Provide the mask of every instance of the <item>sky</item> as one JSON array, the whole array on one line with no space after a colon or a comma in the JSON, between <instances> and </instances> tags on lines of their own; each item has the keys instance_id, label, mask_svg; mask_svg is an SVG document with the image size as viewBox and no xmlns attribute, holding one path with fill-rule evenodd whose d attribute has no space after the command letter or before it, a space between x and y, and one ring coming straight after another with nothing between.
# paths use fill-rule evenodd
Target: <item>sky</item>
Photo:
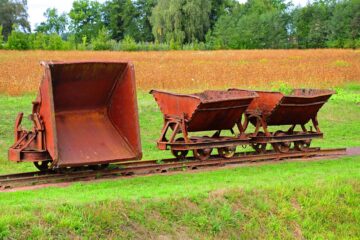
<instances>
[{"instance_id":1,"label":"sky","mask_svg":"<svg viewBox=\"0 0 360 240\"><path fill-rule=\"evenodd\" d=\"M33 30L35 27L35 25L45 20L43 14L47 8L54 8L58 9L58 12L61 13L65 12L69 12L72 6L73 0L56 0L58 1L50 0L28 0L28 6L29 20ZM308 0L291 0L295 6L298 5L302 5L302 6L306 4ZM102 2L101 3L105 2L105 0L98 0L98 2ZM247 0L238 0L241 2L245 2Z\"/></svg>"}]
</instances>

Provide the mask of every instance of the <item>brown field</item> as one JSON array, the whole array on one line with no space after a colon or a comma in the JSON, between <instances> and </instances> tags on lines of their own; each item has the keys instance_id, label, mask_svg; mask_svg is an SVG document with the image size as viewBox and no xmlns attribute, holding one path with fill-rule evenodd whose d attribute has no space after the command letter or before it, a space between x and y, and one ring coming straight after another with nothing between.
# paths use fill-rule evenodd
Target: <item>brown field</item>
<instances>
[{"instance_id":1,"label":"brown field","mask_svg":"<svg viewBox=\"0 0 360 240\"><path fill-rule=\"evenodd\" d=\"M157 52L122 52L62 51L0 51L0 93L15 95L36 91L40 80L42 71L39 62L43 60L131 60L135 64L137 84L139 89L146 90L153 88L182 90L187 89L204 89L233 87L250 88L265 88L278 87L282 82L292 87L317 87L321 88L340 85L347 82L360 82L360 50L244 50L242 51L179 51Z\"/></svg>"}]
</instances>

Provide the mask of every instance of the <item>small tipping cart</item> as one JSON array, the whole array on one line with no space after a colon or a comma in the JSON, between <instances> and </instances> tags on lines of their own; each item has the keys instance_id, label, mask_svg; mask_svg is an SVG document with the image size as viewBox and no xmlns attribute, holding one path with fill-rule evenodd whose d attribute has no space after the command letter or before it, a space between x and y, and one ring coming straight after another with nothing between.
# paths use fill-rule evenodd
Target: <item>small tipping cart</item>
<instances>
[{"instance_id":1,"label":"small tipping cart","mask_svg":"<svg viewBox=\"0 0 360 240\"><path fill-rule=\"evenodd\" d=\"M33 104L33 109L30 119L33 123L33 128L29 130L24 129L21 124L24 114L19 114L15 123L15 142L8 150L8 159L17 162L32 162L40 170L81 166L106 167L109 163L141 159L142 154L140 137L134 69L132 63L115 61L86 61L82 62L43 62L44 72L37 97Z\"/></svg>"},{"instance_id":2,"label":"small tipping cart","mask_svg":"<svg viewBox=\"0 0 360 240\"><path fill-rule=\"evenodd\" d=\"M201 93L189 94L175 94L162 91L153 90L149 93L153 95L164 115L164 125L161 132L161 135L157 143L158 148L162 150L170 149L175 157L180 160L185 158L189 151L192 150L195 158L202 160L208 159L213 149L217 148L219 155L225 158L230 158L235 155L236 146L241 145L249 144L250 138L245 132L246 128L244 128L239 120L253 99L257 97L256 93L252 91L205 91ZM212 131L212 136L204 136L200 137L194 136L189 136L189 132L200 132L203 131ZM221 136L222 130L229 130L233 136ZM233 130L236 125L240 133L238 136ZM180 133L182 137L177 137Z\"/></svg>"},{"instance_id":3,"label":"small tipping cart","mask_svg":"<svg viewBox=\"0 0 360 240\"><path fill-rule=\"evenodd\" d=\"M289 95L285 95L279 92L256 91L259 97L252 102L246 112L246 119L244 126L245 128L249 120L255 127L255 131L252 140L252 147L259 153L265 152L267 143L270 143L276 151L284 153L289 151L292 141L296 150L305 151L309 149L312 139L317 138L322 138L323 134L320 130L317 118L317 114L320 109L331 96L335 92L330 90L310 89L296 89ZM268 126L282 126L289 125L287 131L279 130L272 132L269 131ZM311 125L309 130L305 125L311 121L315 131L313 131ZM302 131L295 131L295 126L300 126ZM236 89L230 89L229 92L240 91ZM260 131L261 127L264 131Z\"/></svg>"}]
</instances>

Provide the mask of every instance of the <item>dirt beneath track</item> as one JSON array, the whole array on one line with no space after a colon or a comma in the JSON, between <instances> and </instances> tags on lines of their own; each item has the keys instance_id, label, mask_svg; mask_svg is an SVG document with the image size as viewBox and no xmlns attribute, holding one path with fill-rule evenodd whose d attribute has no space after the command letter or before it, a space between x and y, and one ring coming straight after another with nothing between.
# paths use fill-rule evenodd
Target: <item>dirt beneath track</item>
<instances>
[{"instance_id":1,"label":"dirt beneath track","mask_svg":"<svg viewBox=\"0 0 360 240\"><path fill-rule=\"evenodd\" d=\"M352 148L347 148L347 152L346 150L347 155L352 156L356 155L360 155L360 147L354 147Z\"/></svg>"},{"instance_id":2,"label":"dirt beneath track","mask_svg":"<svg viewBox=\"0 0 360 240\"><path fill-rule=\"evenodd\" d=\"M284 160L277 160L253 162L241 163L231 164L220 167L219 166L211 167L206 167L198 169L183 171L176 171L159 173L154 175L168 175L180 174L197 173L207 171L213 171L225 169L231 169L239 167L259 166L264 165L283 163L290 162L308 162L324 160L337 160L340 158L347 156L353 156L360 155L360 147L356 147L352 148L347 148L346 155L342 156L326 156L307 158L296 158ZM57 187L61 188L70 186L75 183L90 184L95 182L111 181L115 181L120 179L118 178L103 178L105 179L100 179L88 181L84 180L83 181L71 182L54 183L46 184L41 184L33 186L20 187L12 189L4 190L1 192L12 192L21 191L34 190L49 187ZM120 178L124 179L140 177L155 176L152 174L142 174L144 175L127 176L123 176Z\"/></svg>"}]
</instances>

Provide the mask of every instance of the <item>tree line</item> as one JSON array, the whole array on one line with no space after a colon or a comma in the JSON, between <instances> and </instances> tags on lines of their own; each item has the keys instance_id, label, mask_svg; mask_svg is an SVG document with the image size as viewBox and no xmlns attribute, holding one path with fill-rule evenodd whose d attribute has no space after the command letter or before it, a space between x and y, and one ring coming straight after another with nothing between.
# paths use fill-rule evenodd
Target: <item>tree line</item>
<instances>
[{"instance_id":1,"label":"tree line","mask_svg":"<svg viewBox=\"0 0 360 240\"><path fill-rule=\"evenodd\" d=\"M302 7L294 5L284 0L249 0L245 3L240 3L235 0L109 0L102 4L94 0L75 0L69 13L60 13L54 8L47 9L44 14L46 20L37 25L32 31L28 20L27 5L27 0L0 0L0 48L13 49L39 49L62 50L78 49L83 50L157 50L180 49L245 49L328 48L360 48L360 0L317 0Z\"/></svg>"}]
</instances>

